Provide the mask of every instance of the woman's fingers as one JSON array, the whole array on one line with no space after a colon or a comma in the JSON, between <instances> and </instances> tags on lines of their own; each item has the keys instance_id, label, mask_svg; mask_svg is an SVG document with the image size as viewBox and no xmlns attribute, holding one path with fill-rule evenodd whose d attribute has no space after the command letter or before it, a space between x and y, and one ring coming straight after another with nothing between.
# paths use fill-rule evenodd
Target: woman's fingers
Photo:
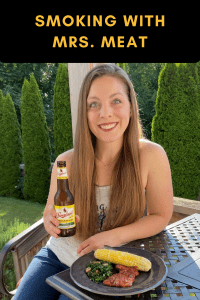
<instances>
[{"instance_id":1,"label":"woman's fingers","mask_svg":"<svg viewBox=\"0 0 200 300\"><path fill-rule=\"evenodd\" d=\"M77 215L75 215L75 221L76 223L80 222L80 217Z\"/></svg>"},{"instance_id":2,"label":"woman's fingers","mask_svg":"<svg viewBox=\"0 0 200 300\"><path fill-rule=\"evenodd\" d=\"M46 226L48 229L48 233L56 238L58 238L58 234L60 233L60 229L56 227L60 226L59 225L59 222L56 217L56 213L54 207L54 205L49 205L49 213L46 217L45 224L46 222ZM80 217L77 215L75 215L75 221L76 223L80 222Z\"/></svg>"},{"instance_id":3,"label":"woman's fingers","mask_svg":"<svg viewBox=\"0 0 200 300\"><path fill-rule=\"evenodd\" d=\"M50 226L51 231L53 236L56 238L58 238L58 234L60 233L60 229L55 226L51 223Z\"/></svg>"},{"instance_id":4,"label":"woman's fingers","mask_svg":"<svg viewBox=\"0 0 200 300\"><path fill-rule=\"evenodd\" d=\"M56 217L56 213L54 207L54 205L49 205L49 207L48 207L50 212L52 216Z\"/></svg>"},{"instance_id":5,"label":"woman's fingers","mask_svg":"<svg viewBox=\"0 0 200 300\"><path fill-rule=\"evenodd\" d=\"M50 214L49 221L50 219L50 222L56 226L59 226L60 223L59 222L56 218L57 217L55 217Z\"/></svg>"},{"instance_id":6,"label":"woman's fingers","mask_svg":"<svg viewBox=\"0 0 200 300\"><path fill-rule=\"evenodd\" d=\"M56 227L59 226L59 222L56 218L56 213L53 205L49 205L49 212L46 217L46 224L47 228L46 231L48 228L48 233L56 238L58 238L58 234L60 233L60 229Z\"/></svg>"}]
</instances>

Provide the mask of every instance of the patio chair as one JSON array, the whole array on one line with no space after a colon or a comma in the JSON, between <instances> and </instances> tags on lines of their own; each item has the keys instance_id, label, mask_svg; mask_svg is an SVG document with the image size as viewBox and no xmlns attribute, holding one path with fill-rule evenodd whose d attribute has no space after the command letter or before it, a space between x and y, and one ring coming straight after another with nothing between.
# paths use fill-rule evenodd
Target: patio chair
<instances>
[{"instance_id":1,"label":"patio chair","mask_svg":"<svg viewBox=\"0 0 200 300\"><path fill-rule=\"evenodd\" d=\"M43 218L42 218L36 222L28 228L5 244L3 248L0 253L0 292L5 295L13 295L16 293L16 289L12 291L8 291L5 285L3 275L4 262L9 252L12 252L13 257L16 279L17 283L23 276L33 258L46 243L51 236L45 230L43 222Z\"/></svg>"}]
</instances>

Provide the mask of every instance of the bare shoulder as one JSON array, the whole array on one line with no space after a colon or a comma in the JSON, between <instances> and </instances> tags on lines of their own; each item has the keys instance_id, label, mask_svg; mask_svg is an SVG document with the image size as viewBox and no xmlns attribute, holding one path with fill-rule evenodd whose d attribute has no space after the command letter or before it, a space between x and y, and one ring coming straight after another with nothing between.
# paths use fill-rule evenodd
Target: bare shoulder
<instances>
[{"instance_id":1,"label":"bare shoulder","mask_svg":"<svg viewBox=\"0 0 200 300\"><path fill-rule=\"evenodd\" d=\"M157 183L160 182L160 186L162 186L161 181L169 182L170 185L171 183L171 170L168 158L166 153L163 147L160 145L156 143L146 140L142 140L140 144L140 160L141 166L144 166L147 176L148 180L146 181L150 182L157 181Z\"/></svg>"},{"instance_id":2,"label":"bare shoulder","mask_svg":"<svg viewBox=\"0 0 200 300\"><path fill-rule=\"evenodd\" d=\"M147 140L140 140L140 163L143 169L144 167L146 171L147 176L148 175L153 172L153 174L157 168L161 173L163 169L166 169L170 170L170 167L168 158L166 153L163 147L160 145L151 141Z\"/></svg>"},{"instance_id":3,"label":"bare shoulder","mask_svg":"<svg viewBox=\"0 0 200 300\"><path fill-rule=\"evenodd\" d=\"M62 159L65 160L69 161L71 158L72 160L74 149L69 149L71 150L68 150L62 153L58 156L56 160Z\"/></svg>"},{"instance_id":4,"label":"bare shoulder","mask_svg":"<svg viewBox=\"0 0 200 300\"><path fill-rule=\"evenodd\" d=\"M142 181L144 189L146 189L149 181L149 178L154 174L157 169L159 173L161 173L163 168L169 168L169 164L167 156L163 147L158 144L153 142L146 139L140 139L139 142L140 162L140 166Z\"/></svg>"},{"instance_id":5,"label":"bare shoulder","mask_svg":"<svg viewBox=\"0 0 200 300\"><path fill-rule=\"evenodd\" d=\"M56 159L55 163L60 160L65 161L66 161L66 165L68 174L69 177L70 173L71 166L74 150L75 149L71 149L69 150L68 150L60 154Z\"/></svg>"},{"instance_id":6,"label":"bare shoulder","mask_svg":"<svg viewBox=\"0 0 200 300\"><path fill-rule=\"evenodd\" d=\"M164 150L162 146L157 143L151 141L147 139L140 139L139 142L140 149L142 149L144 151L157 151L155 150L159 151L160 149L160 151Z\"/></svg>"},{"instance_id":7,"label":"bare shoulder","mask_svg":"<svg viewBox=\"0 0 200 300\"><path fill-rule=\"evenodd\" d=\"M143 139L139 141L140 156L144 159L147 158L155 159L159 156L165 158L163 157L167 157L166 153L163 147L160 145L154 142L147 140Z\"/></svg>"}]
</instances>

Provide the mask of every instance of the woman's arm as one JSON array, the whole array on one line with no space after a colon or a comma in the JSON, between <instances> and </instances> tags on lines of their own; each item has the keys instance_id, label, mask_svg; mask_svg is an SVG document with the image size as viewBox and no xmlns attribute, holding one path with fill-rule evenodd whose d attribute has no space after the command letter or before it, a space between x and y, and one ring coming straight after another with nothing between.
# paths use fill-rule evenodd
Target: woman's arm
<instances>
[{"instance_id":1,"label":"woman's arm","mask_svg":"<svg viewBox=\"0 0 200 300\"><path fill-rule=\"evenodd\" d=\"M146 190L147 216L143 217L138 221L132 224L119 228L117 228L115 234L119 234L121 238L121 243L125 243L130 241L148 237L156 234L162 231L166 227L170 220L173 212L173 188L172 183L171 172L169 162L166 153L163 148L159 145L154 143L148 143L145 150L145 155L147 160L148 168L148 174Z\"/></svg>"},{"instance_id":2,"label":"woman's arm","mask_svg":"<svg viewBox=\"0 0 200 300\"><path fill-rule=\"evenodd\" d=\"M148 169L148 173L146 191L147 215L136 222L131 224L113 229L109 231L100 233L93 236L85 241L78 247L77 252L82 255L98 248L102 248L103 245L116 246L135 240L152 236L162 231L167 225L171 218L173 211L173 191L171 173L169 162L166 154L163 148L159 145L151 142L146 142L141 154L145 157L145 161Z\"/></svg>"}]
</instances>

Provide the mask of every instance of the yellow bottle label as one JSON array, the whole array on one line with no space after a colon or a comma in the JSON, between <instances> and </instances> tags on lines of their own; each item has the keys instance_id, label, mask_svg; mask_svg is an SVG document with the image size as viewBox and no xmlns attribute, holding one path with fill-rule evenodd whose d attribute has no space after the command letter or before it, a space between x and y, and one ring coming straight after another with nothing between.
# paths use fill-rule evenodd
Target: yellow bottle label
<instances>
[{"instance_id":1,"label":"yellow bottle label","mask_svg":"<svg viewBox=\"0 0 200 300\"><path fill-rule=\"evenodd\" d=\"M67 171L66 167L57 167L57 179L68 179Z\"/></svg>"},{"instance_id":2,"label":"yellow bottle label","mask_svg":"<svg viewBox=\"0 0 200 300\"><path fill-rule=\"evenodd\" d=\"M73 205L65 206L58 206L54 205L54 208L56 212L56 217L60 224L58 227L60 229L65 229L74 228L76 226L75 219L75 208L74 203Z\"/></svg>"}]
</instances>

